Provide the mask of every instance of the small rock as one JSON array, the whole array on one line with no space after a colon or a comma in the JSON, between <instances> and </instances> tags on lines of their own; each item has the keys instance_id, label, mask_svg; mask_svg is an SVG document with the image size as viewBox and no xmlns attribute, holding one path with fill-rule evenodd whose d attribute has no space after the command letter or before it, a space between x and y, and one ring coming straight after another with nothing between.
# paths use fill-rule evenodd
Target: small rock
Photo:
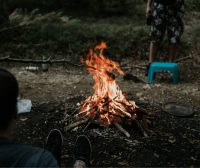
<instances>
[{"instance_id":1,"label":"small rock","mask_svg":"<svg viewBox=\"0 0 200 168\"><path fill-rule=\"evenodd\" d=\"M147 89L151 89L150 85L148 84L147 84L141 88Z\"/></svg>"},{"instance_id":2,"label":"small rock","mask_svg":"<svg viewBox=\"0 0 200 168\"><path fill-rule=\"evenodd\" d=\"M162 85L160 84L155 84L156 87L160 87Z\"/></svg>"},{"instance_id":3,"label":"small rock","mask_svg":"<svg viewBox=\"0 0 200 168\"><path fill-rule=\"evenodd\" d=\"M20 121L25 121L29 118L23 118L25 119L20 119Z\"/></svg>"},{"instance_id":4,"label":"small rock","mask_svg":"<svg viewBox=\"0 0 200 168\"><path fill-rule=\"evenodd\" d=\"M167 140L171 143L175 143L176 142L175 138L174 140Z\"/></svg>"},{"instance_id":5,"label":"small rock","mask_svg":"<svg viewBox=\"0 0 200 168\"><path fill-rule=\"evenodd\" d=\"M77 132L78 128L78 126L74 128L73 131Z\"/></svg>"},{"instance_id":6,"label":"small rock","mask_svg":"<svg viewBox=\"0 0 200 168\"><path fill-rule=\"evenodd\" d=\"M143 93L136 93L136 96L139 97L143 95Z\"/></svg>"}]
</instances>

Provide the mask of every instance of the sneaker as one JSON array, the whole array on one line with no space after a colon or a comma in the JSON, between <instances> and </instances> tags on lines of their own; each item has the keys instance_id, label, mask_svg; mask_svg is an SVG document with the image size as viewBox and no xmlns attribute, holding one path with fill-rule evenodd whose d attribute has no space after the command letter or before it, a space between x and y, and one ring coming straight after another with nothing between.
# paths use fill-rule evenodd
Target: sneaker
<instances>
[{"instance_id":1,"label":"sneaker","mask_svg":"<svg viewBox=\"0 0 200 168\"><path fill-rule=\"evenodd\" d=\"M51 130L47 138L46 145L46 149L52 153L56 159L58 163L58 166L61 167L61 148L63 145L63 138L62 134L59 130L55 129Z\"/></svg>"},{"instance_id":2,"label":"sneaker","mask_svg":"<svg viewBox=\"0 0 200 168\"><path fill-rule=\"evenodd\" d=\"M87 168L90 162L91 152L91 150L92 150L90 142L88 138L86 137L88 136L82 135L81 135L77 138L75 146L74 158L73 165L79 160L85 163L85 165Z\"/></svg>"},{"instance_id":3,"label":"sneaker","mask_svg":"<svg viewBox=\"0 0 200 168\"><path fill-rule=\"evenodd\" d=\"M146 65L147 67L146 72L145 70L144 76L148 76L149 72L149 68L151 64L152 63L150 63Z\"/></svg>"}]
</instances>

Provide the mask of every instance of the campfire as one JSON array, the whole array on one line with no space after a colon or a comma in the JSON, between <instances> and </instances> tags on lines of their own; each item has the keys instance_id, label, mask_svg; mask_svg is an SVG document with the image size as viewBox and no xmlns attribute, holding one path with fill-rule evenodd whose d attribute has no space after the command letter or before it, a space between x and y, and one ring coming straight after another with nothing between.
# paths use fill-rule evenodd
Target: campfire
<instances>
[{"instance_id":1,"label":"campfire","mask_svg":"<svg viewBox=\"0 0 200 168\"><path fill-rule=\"evenodd\" d=\"M96 46L94 50L100 50L100 54L98 55L92 50L90 50L87 58L80 57L83 64L84 60L88 67L87 70L92 74L95 81L96 82L93 88L95 92L92 97L91 95L85 100L77 104L77 107L69 108L67 112L64 117L64 121L71 119L75 119L75 123L65 127L66 132L67 131L82 124L87 124L83 131L85 131L90 124L93 123L101 125L107 127L113 125L117 127L121 131L128 137L131 135L124 129L123 129L122 125L129 123L134 123L134 126L138 127L145 136L147 136L145 130L147 130L147 124L151 122L143 116L151 114L145 110L140 108L136 105L134 101L126 100L126 95L121 91L116 83L115 76L112 72L117 72L121 75L124 75L123 71L120 69L119 65L113 61L106 58L101 54L106 47L106 43L102 42L100 45Z\"/></svg>"}]
</instances>

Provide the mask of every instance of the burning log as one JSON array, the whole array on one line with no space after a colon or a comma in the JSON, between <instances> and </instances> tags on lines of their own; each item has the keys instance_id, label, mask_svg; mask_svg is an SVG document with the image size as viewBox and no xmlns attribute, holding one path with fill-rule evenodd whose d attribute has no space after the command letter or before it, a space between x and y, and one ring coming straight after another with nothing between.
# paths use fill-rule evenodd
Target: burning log
<instances>
[{"instance_id":1,"label":"burning log","mask_svg":"<svg viewBox=\"0 0 200 168\"><path fill-rule=\"evenodd\" d=\"M137 126L144 136L148 136L145 131L144 128L147 130L144 123L150 124L150 121L143 116L146 115L152 115L144 109L137 107L134 101L126 101L125 96L119 88L115 80L116 76L111 71L116 71L123 75L123 71L120 69L118 64L102 56L102 51L107 46L103 42L94 49L100 49L100 54L98 57L91 49L90 51L85 61L86 61L88 68L87 68L90 73L93 74L93 78L96 82L93 88L95 91L95 93L82 102L77 104L78 106L72 112L68 119L77 118L82 120L77 122L66 127L65 128L66 132L67 131L79 125L83 124L87 124L83 131L84 132L88 127L92 123L96 123L100 124L104 126L109 126L114 125L123 133L128 137L130 137L130 135L127 131L123 129L122 124L126 123L131 121ZM81 56L81 62L83 63L84 59Z\"/></svg>"}]
</instances>

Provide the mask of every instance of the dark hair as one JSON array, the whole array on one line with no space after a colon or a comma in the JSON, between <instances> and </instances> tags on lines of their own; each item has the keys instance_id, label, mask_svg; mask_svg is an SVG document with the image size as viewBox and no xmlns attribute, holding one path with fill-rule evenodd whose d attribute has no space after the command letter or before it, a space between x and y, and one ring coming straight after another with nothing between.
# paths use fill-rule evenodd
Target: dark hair
<instances>
[{"instance_id":1,"label":"dark hair","mask_svg":"<svg viewBox=\"0 0 200 168\"><path fill-rule=\"evenodd\" d=\"M8 125L10 121L13 117L13 112L15 108L17 102L18 90L18 83L16 79L11 73L6 70L2 69L0 69L0 130L1 130L5 129Z\"/></svg>"}]
</instances>

